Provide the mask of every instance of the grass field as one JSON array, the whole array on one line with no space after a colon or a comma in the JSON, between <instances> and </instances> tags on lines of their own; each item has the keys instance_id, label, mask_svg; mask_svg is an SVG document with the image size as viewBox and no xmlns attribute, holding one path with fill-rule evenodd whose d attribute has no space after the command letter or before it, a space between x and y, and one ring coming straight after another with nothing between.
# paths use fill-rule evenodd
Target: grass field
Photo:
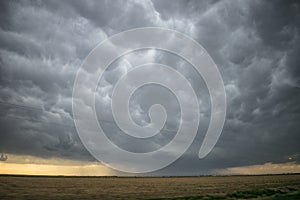
<instances>
[{"instance_id":1,"label":"grass field","mask_svg":"<svg viewBox=\"0 0 300 200\"><path fill-rule=\"evenodd\" d=\"M300 199L300 175L275 175L273 176L234 176L212 177L147 177L139 178L117 177L50 177L18 176L0 176L0 199L174 199L183 200L187 199L191 200L200 199L264 199L269 200Z\"/></svg>"}]
</instances>

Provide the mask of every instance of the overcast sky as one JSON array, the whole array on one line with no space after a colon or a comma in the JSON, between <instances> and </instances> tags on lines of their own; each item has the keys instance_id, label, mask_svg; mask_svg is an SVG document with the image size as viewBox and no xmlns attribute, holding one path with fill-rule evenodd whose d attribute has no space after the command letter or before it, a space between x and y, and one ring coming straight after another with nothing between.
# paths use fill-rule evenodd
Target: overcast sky
<instances>
[{"instance_id":1,"label":"overcast sky","mask_svg":"<svg viewBox=\"0 0 300 200\"><path fill-rule=\"evenodd\" d=\"M200 75L196 74L188 63L169 53L150 50L144 50L127 55L115 62L99 82L96 98L96 105L98 117L108 133L108 137L118 145L127 150L137 152L145 152L154 150L168 143L178 128L178 118L179 106L177 101L168 90L155 86L142 88L133 96L130 108L134 120L141 125L148 123L147 109L154 103L160 103L166 107L168 118L165 128L161 133L148 141L138 140L122 134L113 121L110 108L111 92L118 78L128 70L131 66L145 62L156 62L169 65L175 68L188 78L199 97L201 118L199 130L194 142L185 154L170 166L153 174L180 175L205 174L228 168L269 163L278 164L293 162L297 164L300 160L300 65L300 4L296 1L240 1L230 0L218 1L214 0L208 1L159 0L147 1L68 1L0 1L0 151L21 157L32 156L38 159L58 158L86 162L91 162L95 160L82 145L75 128L72 116L72 90L76 73L84 59L95 46L105 39L115 34L128 29L150 26L167 28L179 31L193 38L203 46L215 61L223 77L227 96L227 115L222 135L212 152L206 157L200 160L197 155L209 123L210 104L206 87ZM24 162L20 159L14 162Z\"/></svg>"}]
</instances>

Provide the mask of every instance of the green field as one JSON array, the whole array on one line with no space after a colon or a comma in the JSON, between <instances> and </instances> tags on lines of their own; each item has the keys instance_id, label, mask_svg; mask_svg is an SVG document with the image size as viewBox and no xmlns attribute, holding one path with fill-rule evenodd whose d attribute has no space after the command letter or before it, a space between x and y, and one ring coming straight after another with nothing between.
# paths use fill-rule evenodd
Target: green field
<instances>
[{"instance_id":1,"label":"green field","mask_svg":"<svg viewBox=\"0 0 300 200\"><path fill-rule=\"evenodd\" d=\"M187 199L191 200L200 199L264 199L269 200L300 199L300 175L270 175L268 176L229 176L207 177L143 177L139 178L127 177L45 177L23 176L0 176L0 199L178 199L182 200Z\"/></svg>"}]
</instances>

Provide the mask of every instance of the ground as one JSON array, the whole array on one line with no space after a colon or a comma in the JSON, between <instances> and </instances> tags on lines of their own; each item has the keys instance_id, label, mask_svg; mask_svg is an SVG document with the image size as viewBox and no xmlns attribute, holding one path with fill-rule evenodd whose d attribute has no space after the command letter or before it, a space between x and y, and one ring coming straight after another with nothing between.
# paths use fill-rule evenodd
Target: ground
<instances>
[{"instance_id":1,"label":"ground","mask_svg":"<svg viewBox=\"0 0 300 200\"><path fill-rule=\"evenodd\" d=\"M95 199L178 199L182 200L187 199L191 200L200 199L263 199L270 200L293 199L300 199L300 175L270 175L268 176L221 176L215 177L211 176L207 177L145 177L141 178L127 177L45 177L23 176L0 176L0 199Z\"/></svg>"}]
</instances>

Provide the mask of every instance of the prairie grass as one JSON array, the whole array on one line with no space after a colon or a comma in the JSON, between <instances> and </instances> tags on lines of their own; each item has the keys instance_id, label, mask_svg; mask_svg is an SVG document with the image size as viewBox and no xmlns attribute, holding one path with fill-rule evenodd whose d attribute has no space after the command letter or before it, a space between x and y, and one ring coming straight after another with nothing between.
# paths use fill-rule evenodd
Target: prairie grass
<instances>
[{"instance_id":1,"label":"prairie grass","mask_svg":"<svg viewBox=\"0 0 300 200\"><path fill-rule=\"evenodd\" d=\"M12 176L0 176L0 199L67 199L162 199L195 200L198 199L204 200L221 199L264 199L268 200L289 199L300 199L300 175L276 175L272 176L228 176L206 177L56 177Z\"/></svg>"}]
</instances>

